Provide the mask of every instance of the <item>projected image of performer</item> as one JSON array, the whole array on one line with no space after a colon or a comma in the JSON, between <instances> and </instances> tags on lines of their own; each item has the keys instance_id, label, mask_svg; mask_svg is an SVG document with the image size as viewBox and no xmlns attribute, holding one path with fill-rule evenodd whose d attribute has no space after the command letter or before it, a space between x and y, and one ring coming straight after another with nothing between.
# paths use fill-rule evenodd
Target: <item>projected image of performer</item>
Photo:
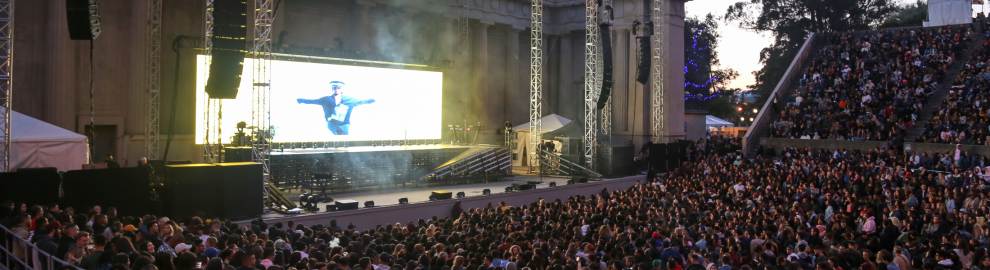
<instances>
[{"instance_id":1,"label":"projected image of performer","mask_svg":"<svg viewBox=\"0 0 990 270\"><path fill-rule=\"evenodd\" d=\"M367 104L374 103L375 99L359 99L344 95L344 88L345 84L341 81L330 81L331 95L315 99L306 99L300 98L296 100L300 104L313 104L322 106L324 113L324 119L326 120L329 131L335 135L348 135L351 115L356 106Z\"/></svg>"}]
</instances>

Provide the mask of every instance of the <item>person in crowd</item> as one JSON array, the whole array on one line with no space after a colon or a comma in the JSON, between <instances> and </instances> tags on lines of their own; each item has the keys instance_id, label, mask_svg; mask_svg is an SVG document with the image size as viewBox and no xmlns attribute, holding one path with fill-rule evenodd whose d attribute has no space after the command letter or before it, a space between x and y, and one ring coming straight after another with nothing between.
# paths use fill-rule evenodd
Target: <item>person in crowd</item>
<instances>
[{"instance_id":1,"label":"person in crowd","mask_svg":"<svg viewBox=\"0 0 990 270\"><path fill-rule=\"evenodd\" d=\"M903 137L907 131L913 128L926 101L970 39L971 27L967 25L930 28L896 29L864 32L827 34L820 37L826 44L818 49L808 61L791 96L781 98L787 100L776 110L776 118L771 127L773 136L787 138L855 140L893 140Z\"/></svg>"},{"instance_id":2,"label":"person in crowd","mask_svg":"<svg viewBox=\"0 0 990 270\"><path fill-rule=\"evenodd\" d=\"M881 148L868 151L787 149L744 157L739 151L740 140L714 137L689 145L690 158L672 171L621 190L604 190L596 194L552 200L541 199L522 206L502 204L464 210L458 215L360 229L335 223L312 225L254 222L247 225L200 217L116 216L107 219L123 224L106 243L93 229L102 222L86 223L86 216L77 219L65 215L71 209L44 208L34 221L36 228L26 239L44 250L61 249L62 239L72 239L64 254L77 266L118 269L290 269L381 270L541 269L546 270L587 269L898 269L990 269L990 191L990 182L981 174L990 162L984 157L962 151L920 155ZM2 217L4 221L17 220L26 231L29 207Z\"/></svg>"}]
</instances>

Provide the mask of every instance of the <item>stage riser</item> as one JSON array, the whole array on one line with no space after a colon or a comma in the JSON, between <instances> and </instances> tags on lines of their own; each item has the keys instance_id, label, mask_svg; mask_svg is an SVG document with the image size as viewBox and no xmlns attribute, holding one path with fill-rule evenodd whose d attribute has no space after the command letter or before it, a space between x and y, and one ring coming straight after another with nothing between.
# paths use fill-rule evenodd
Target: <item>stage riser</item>
<instances>
[{"instance_id":1,"label":"stage riser","mask_svg":"<svg viewBox=\"0 0 990 270\"><path fill-rule=\"evenodd\" d=\"M271 156L271 167L272 179L279 185L293 185L303 180L313 179L314 174L330 174L339 181L345 181L350 182L345 186L352 188L383 186L414 182L433 171L435 167L464 151L469 148L445 148L443 149L428 149L352 152L314 153L284 154Z\"/></svg>"}]
</instances>

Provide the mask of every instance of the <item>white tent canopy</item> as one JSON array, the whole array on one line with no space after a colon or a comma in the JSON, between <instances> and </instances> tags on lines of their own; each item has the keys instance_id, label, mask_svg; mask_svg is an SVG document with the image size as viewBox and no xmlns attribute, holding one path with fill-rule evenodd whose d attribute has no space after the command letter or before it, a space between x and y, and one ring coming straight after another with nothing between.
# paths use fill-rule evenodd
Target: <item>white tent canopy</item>
<instances>
[{"instance_id":1,"label":"white tent canopy","mask_svg":"<svg viewBox=\"0 0 990 270\"><path fill-rule=\"evenodd\" d=\"M11 169L26 168L54 167L61 171L76 170L81 169L83 164L88 161L89 149L86 136L62 128L15 111L11 111L11 140L10 161ZM7 109L0 106L1 111ZM1 120L0 125L4 125Z\"/></svg>"},{"instance_id":2,"label":"white tent canopy","mask_svg":"<svg viewBox=\"0 0 990 270\"><path fill-rule=\"evenodd\" d=\"M712 115L706 115L706 127L709 128L730 127L734 126L734 124L728 121Z\"/></svg>"},{"instance_id":3,"label":"white tent canopy","mask_svg":"<svg viewBox=\"0 0 990 270\"><path fill-rule=\"evenodd\" d=\"M541 134L551 132L559 129L563 127L572 122L572 120L556 114L550 114L541 118ZM528 132L530 126L530 122L529 122L513 127L513 131L518 132Z\"/></svg>"},{"instance_id":4,"label":"white tent canopy","mask_svg":"<svg viewBox=\"0 0 990 270\"><path fill-rule=\"evenodd\" d=\"M513 127L513 131L515 132L516 140L515 148L512 150L514 154L513 166L522 166L527 164L523 160L528 159L529 155L534 154L533 150L528 148L530 141L529 131L530 123L528 122ZM572 122L572 120L556 114L550 114L541 118L541 134L544 134L558 130L566 126Z\"/></svg>"}]
</instances>

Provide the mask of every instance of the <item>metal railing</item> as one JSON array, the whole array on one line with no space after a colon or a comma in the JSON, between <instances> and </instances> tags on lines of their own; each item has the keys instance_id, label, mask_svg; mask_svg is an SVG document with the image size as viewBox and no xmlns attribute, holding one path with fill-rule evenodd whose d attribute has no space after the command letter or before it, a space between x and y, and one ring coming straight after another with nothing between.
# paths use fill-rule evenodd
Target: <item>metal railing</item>
<instances>
[{"instance_id":1,"label":"metal railing","mask_svg":"<svg viewBox=\"0 0 990 270\"><path fill-rule=\"evenodd\" d=\"M772 93L766 98L764 103L758 113L755 121L749 127L743 138L743 151L747 154L752 154L755 150L760 142L760 138L769 134L772 123L777 112L773 109L773 105L777 102L786 102L782 100L797 88L793 83L799 78L806 60L810 58L815 48L815 43L816 33L810 33L792 60L787 69L775 87Z\"/></svg>"},{"instance_id":2,"label":"metal railing","mask_svg":"<svg viewBox=\"0 0 990 270\"><path fill-rule=\"evenodd\" d=\"M508 172L511 167L511 154L506 148L491 148L475 153L451 163L439 167L429 174L423 177L425 179L441 179L449 177L464 177L482 173Z\"/></svg>"},{"instance_id":3,"label":"metal railing","mask_svg":"<svg viewBox=\"0 0 990 270\"><path fill-rule=\"evenodd\" d=\"M3 264L0 269L28 269L43 270L66 269L83 269L63 260L51 255L26 239L14 234L11 230L0 224L0 260Z\"/></svg>"},{"instance_id":4,"label":"metal railing","mask_svg":"<svg viewBox=\"0 0 990 270\"><path fill-rule=\"evenodd\" d=\"M545 168L544 173L561 175L576 176L588 176L594 178L602 178L601 174L591 169L565 158L541 149L540 154L541 167Z\"/></svg>"}]
</instances>

